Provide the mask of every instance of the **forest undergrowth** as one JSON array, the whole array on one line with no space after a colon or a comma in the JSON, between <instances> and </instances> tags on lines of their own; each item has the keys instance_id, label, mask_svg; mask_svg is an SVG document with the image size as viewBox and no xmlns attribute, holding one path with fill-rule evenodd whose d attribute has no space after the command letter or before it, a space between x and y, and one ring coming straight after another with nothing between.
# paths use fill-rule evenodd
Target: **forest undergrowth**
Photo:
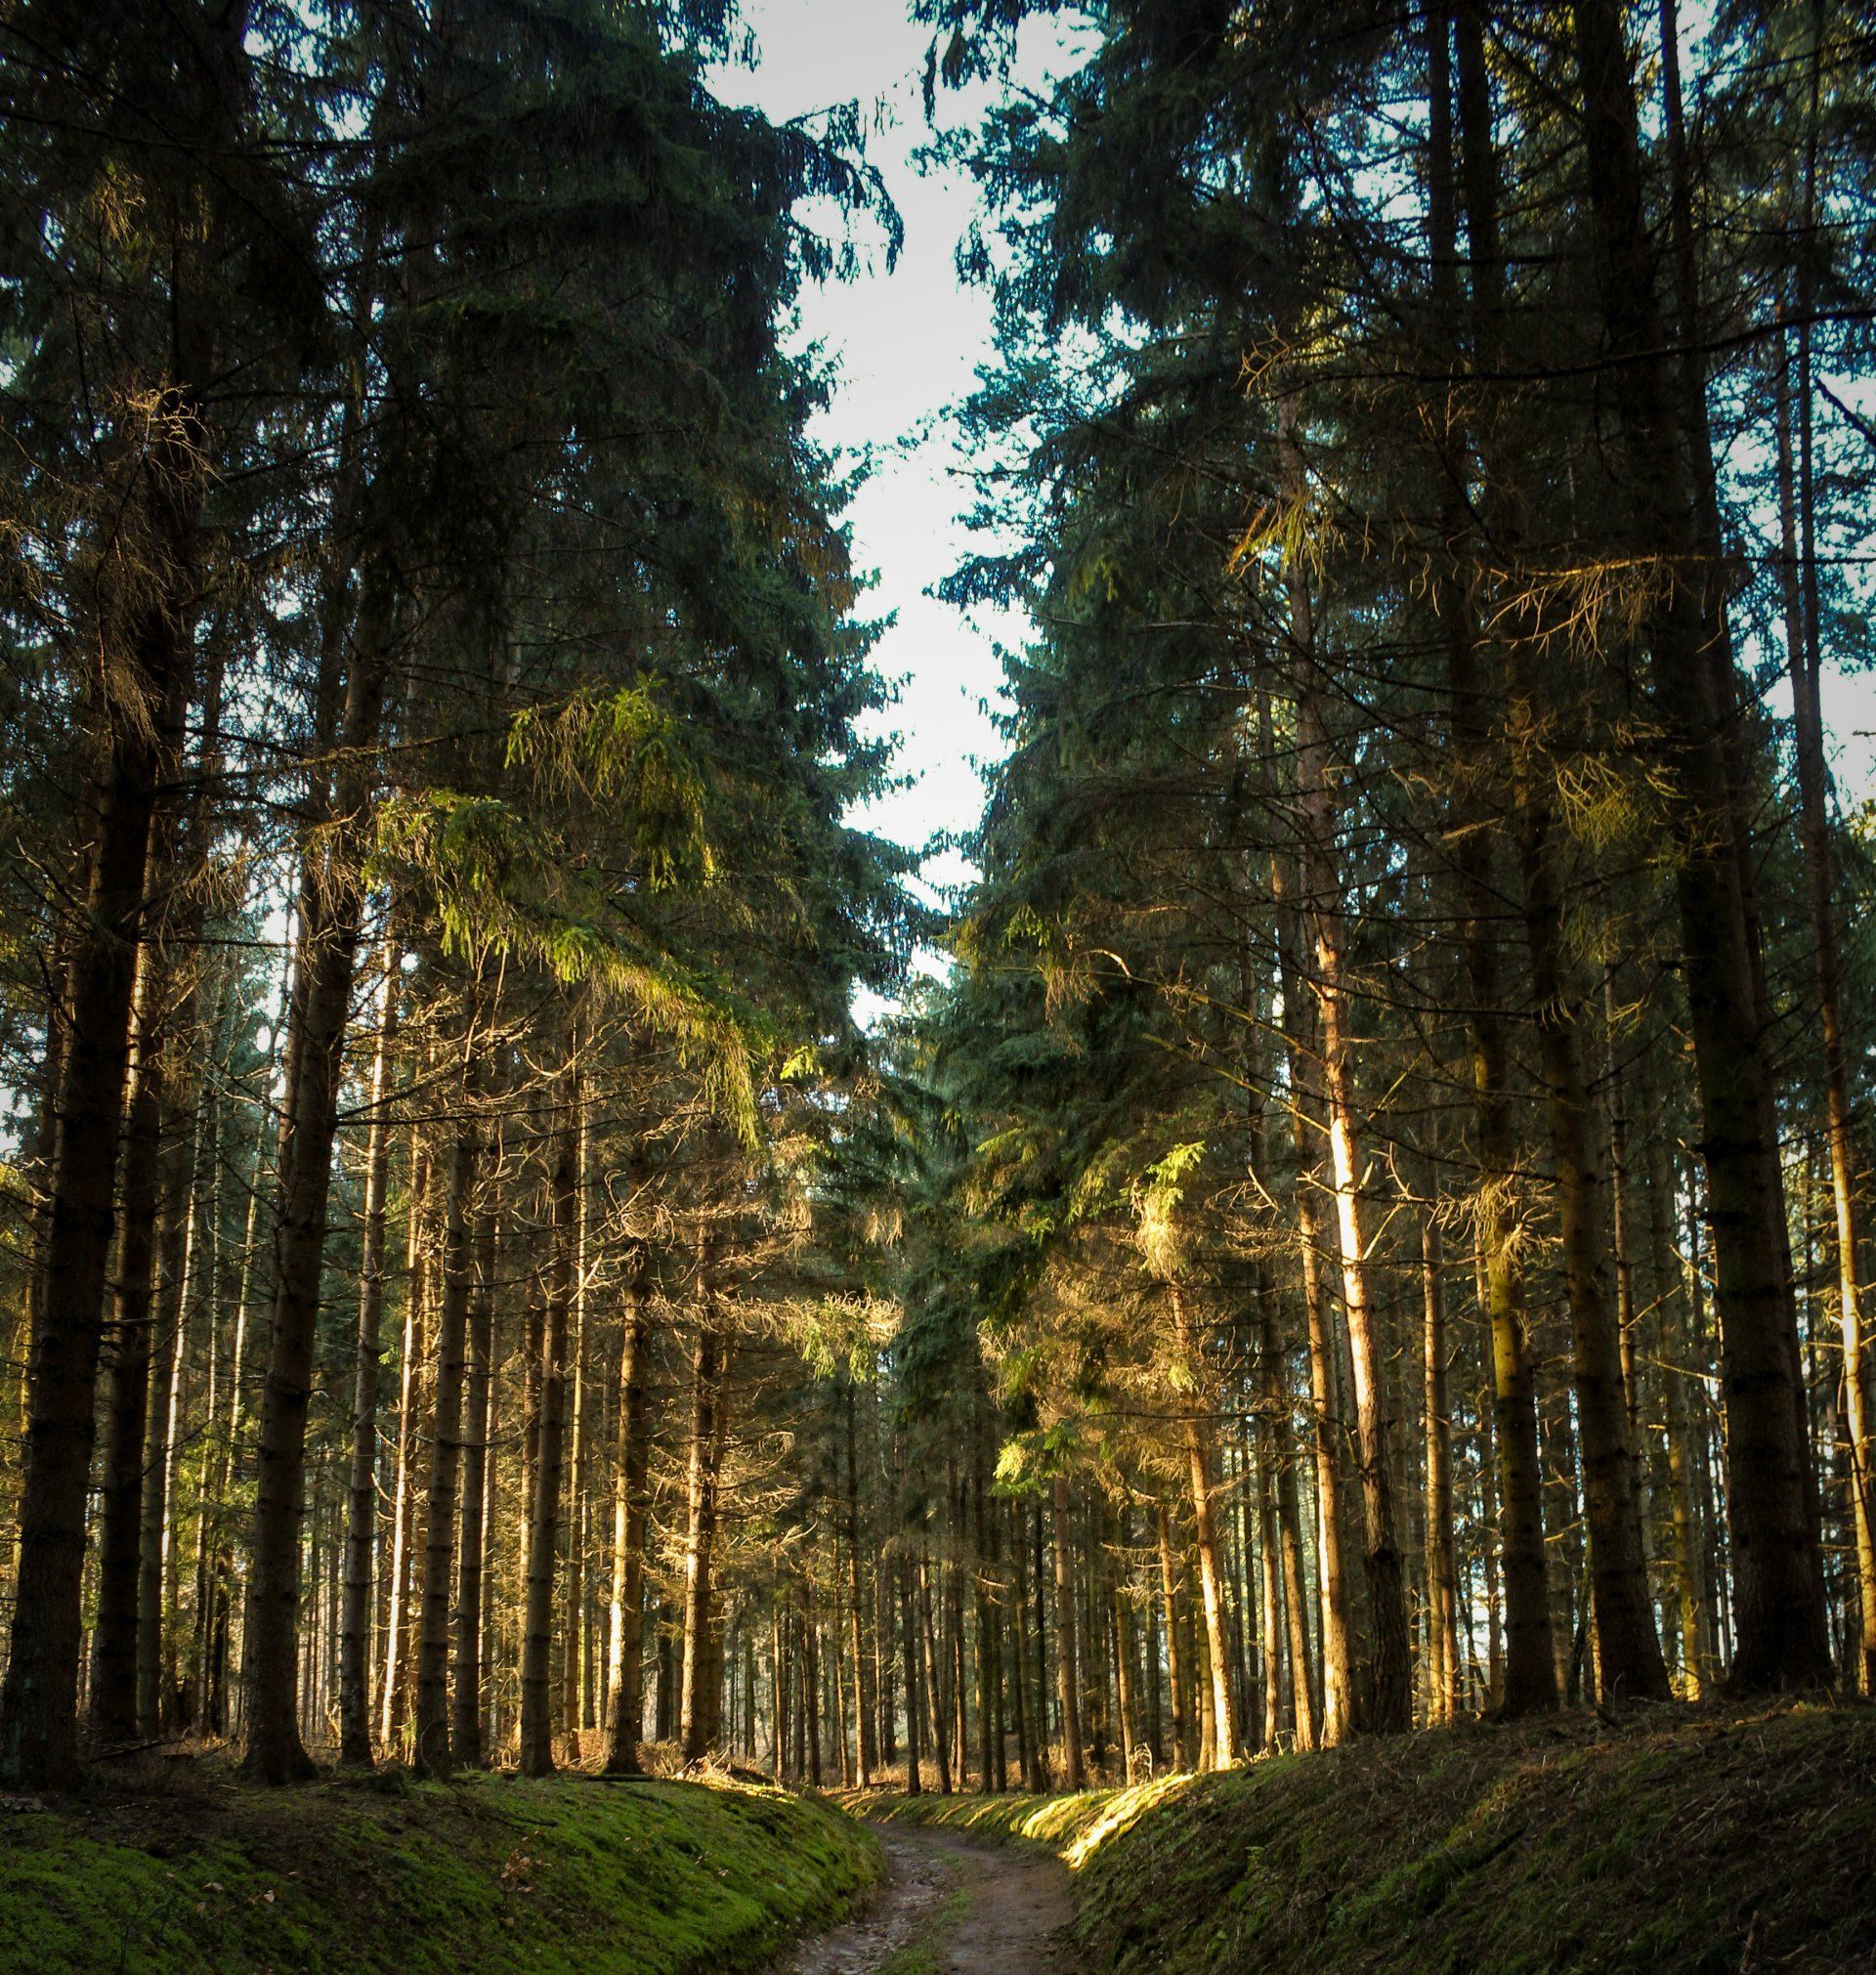
<instances>
[{"instance_id":1,"label":"forest undergrowth","mask_svg":"<svg viewBox=\"0 0 1876 1975\"><path fill-rule=\"evenodd\" d=\"M1487 1968L1501 1975L1643 1970L1684 1975L1779 1968L1807 1971L1876 1969L1876 1710L1799 1705L1746 1713L1721 1707L1572 1714L1526 1726L1470 1725L1399 1741L1363 1740L1336 1750L1267 1757L1237 1771L1055 1796L856 1793L847 1803L866 1818L940 1825L1056 1852L1075 1870L1084 1966L1119 1975L1391 1970L1404 1975Z\"/></svg>"},{"instance_id":2,"label":"forest undergrowth","mask_svg":"<svg viewBox=\"0 0 1876 1975\"><path fill-rule=\"evenodd\" d=\"M16 1798L0 1822L0 1971L49 1970L327 1971L582 1971L582 1975L725 1975L768 1965L793 1939L840 1921L877 1878L880 1850L874 1836L819 1799L725 1781L607 1782L576 1775L544 1782L481 1775L448 1784L412 1782L399 1770L277 1793L238 1784L214 1757L133 1776L55 1809Z\"/></svg>"}]
</instances>

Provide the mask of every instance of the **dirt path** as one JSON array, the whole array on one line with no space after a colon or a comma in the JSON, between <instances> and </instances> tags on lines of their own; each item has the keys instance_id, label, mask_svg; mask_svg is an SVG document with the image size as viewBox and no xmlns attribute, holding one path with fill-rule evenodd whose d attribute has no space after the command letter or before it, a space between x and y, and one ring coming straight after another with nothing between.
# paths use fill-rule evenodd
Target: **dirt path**
<instances>
[{"instance_id":1,"label":"dirt path","mask_svg":"<svg viewBox=\"0 0 1876 1975\"><path fill-rule=\"evenodd\" d=\"M1054 1859L1007 1847L979 1844L946 1830L907 1825L880 1828L889 1868L884 1889L864 1917L803 1946L786 1975L870 1975L904 1956L910 1965L961 1975L1074 1975L1076 1963L1064 1933L1074 1914L1067 1870Z\"/></svg>"}]
</instances>

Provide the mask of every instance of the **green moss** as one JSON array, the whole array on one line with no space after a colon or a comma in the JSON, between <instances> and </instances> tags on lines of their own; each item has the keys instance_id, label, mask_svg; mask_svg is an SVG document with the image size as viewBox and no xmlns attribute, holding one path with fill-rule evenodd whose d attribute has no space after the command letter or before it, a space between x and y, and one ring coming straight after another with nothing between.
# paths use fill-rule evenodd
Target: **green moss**
<instances>
[{"instance_id":1,"label":"green moss","mask_svg":"<svg viewBox=\"0 0 1876 1975\"><path fill-rule=\"evenodd\" d=\"M1258 1763L1229 1775L1061 1797L861 1799L867 1814L942 1825L1058 1851L1077 1871L1081 1934L1089 1965L1124 1975L1354 1975L1365 1969L1398 1975L1715 1975L1750 1964L1817 1972L1876 1960L1876 1710L1851 1705L1744 1714L1676 1709L1640 1710L1616 1732L1590 1716L1514 1729L1477 1727Z\"/></svg>"},{"instance_id":2,"label":"green moss","mask_svg":"<svg viewBox=\"0 0 1876 1975\"><path fill-rule=\"evenodd\" d=\"M287 1792L231 1790L11 1815L0 1821L0 1975L63 1969L356 1971L399 1975L460 1969L671 1975L757 1968L799 1934L836 1921L878 1874L877 1842L831 1806L772 1791L673 1783L606 1785L570 1780L533 1783L480 1777L390 1797L341 1782Z\"/></svg>"}]
</instances>

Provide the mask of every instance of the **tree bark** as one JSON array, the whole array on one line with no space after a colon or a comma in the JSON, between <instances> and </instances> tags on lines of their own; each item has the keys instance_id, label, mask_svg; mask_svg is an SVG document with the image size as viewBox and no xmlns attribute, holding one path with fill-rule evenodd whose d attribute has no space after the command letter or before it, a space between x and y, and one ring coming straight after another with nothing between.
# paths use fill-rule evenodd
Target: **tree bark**
<instances>
[{"instance_id":1,"label":"tree bark","mask_svg":"<svg viewBox=\"0 0 1876 1975\"><path fill-rule=\"evenodd\" d=\"M495 1212L492 1202L481 1209L477 1237L476 1278L468 1318L467 1412L464 1427L461 1521L453 1618L454 1661L450 1739L452 1759L457 1767L476 1768L484 1763L483 1708L485 1540L490 1474L495 1253Z\"/></svg>"},{"instance_id":2,"label":"tree bark","mask_svg":"<svg viewBox=\"0 0 1876 1975\"><path fill-rule=\"evenodd\" d=\"M1516 1147L1510 1099L1511 1062L1505 1035L1496 915L1493 837L1485 826L1493 754L1484 719L1473 639L1474 600L1463 593L1445 614L1448 685L1459 783L1457 870L1464 912L1463 940L1471 1009L1478 1194L1476 1221L1483 1261L1483 1291L1491 1342L1492 1412L1504 1600L1504 1666L1500 1705L1510 1717L1553 1710L1557 1700L1545 1549L1536 1394L1522 1267L1516 1249ZM1474 269L1475 341L1496 340L1494 279L1500 263L1492 108L1478 0L1462 0L1457 9L1458 92L1470 255ZM1449 362L1460 361L1450 68L1444 9L1433 13L1431 126L1433 263L1447 318ZM1457 563L1468 525L1462 504L1454 500L1444 517ZM1455 431L1449 447L1463 457L1467 435Z\"/></svg>"},{"instance_id":3,"label":"tree bark","mask_svg":"<svg viewBox=\"0 0 1876 1975\"><path fill-rule=\"evenodd\" d=\"M443 1208L443 1235L430 1467L427 1484L424 1550L419 1602L414 1763L420 1775L447 1775L451 1759L448 1666L458 1494L463 1451L462 1426L469 1307L474 1277L471 1208L479 1158L479 1125L475 1116L477 1037L474 988L464 989L461 1060Z\"/></svg>"},{"instance_id":4,"label":"tree bark","mask_svg":"<svg viewBox=\"0 0 1876 1975\"><path fill-rule=\"evenodd\" d=\"M642 1717L641 1659L644 1545L649 1463L647 1405L651 1337L648 1318L649 1258L641 1241L631 1259L619 1377L618 1441L614 1493L611 1639L608 1685L606 1771L615 1774L637 1774L640 1768L638 1745ZM630 1176L627 1193L635 1200L645 1184L641 1175Z\"/></svg>"},{"instance_id":5,"label":"tree bark","mask_svg":"<svg viewBox=\"0 0 1876 1975\"><path fill-rule=\"evenodd\" d=\"M369 1767L371 1763L369 1647L374 1543L377 1516L377 1401L384 1274L385 1199L392 1131L387 1113L390 1062L399 1019L401 944L388 928L381 948L384 973L377 1043L373 1057L361 1230L360 1300L356 1349L352 1451L340 1636L339 1724L341 1764Z\"/></svg>"},{"instance_id":6,"label":"tree bark","mask_svg":"<svg viewBox=\"0 0 1876 1975\"><path fill-rule=\"evenodd\" d=\"M1603 1698L1666 1699L1671 1693L1655 1626L1642 1539L1618 1321L1611 1291L1604 1189L1581 1038L1581 1001L1566 978L1561 907L1549 800L1536 784L1545 767L1530 763L1532 711L1526 701L1518 781L1519 835L1532 985L1553 1151L1565 1289L1571 1321L1572 1358L1599 1662Z\"/></svg>"},{"instance_id":7,"label":"tree bark","mask_svg":"<svg viewBox=\"0 0 1876 1975\"><path fill-rule=\"evenodd\" d=\"M573 1297L577 1208L577 1146L582 1100L576 1057L571 1053L565 1080L565 1117L558 1133L550 1188L553 1238L543 1310L538 1437L529 1526L526 1601L521 1670L520 1769L528 1777L552 1775L554 1713L553 1609L564 1459L568 1329Z\"/></svg>"},{"instance_id":8,"label":"tree bark","mask_svg":"<svg viewBox=\"0 0 1876 1975\"><path fill-rule=\"evenodd\" d=\"M710 1689L714 1553L717 1520L717 1464L720 1454L724 1343L717 1327L712 1248L706 1239L702 1267L704 1310L693 1367L693 1417L687 1484L688 1522L685 1560L684 1648L679 1729L683 1759L694 1762L707 1754L715 1739L715 1709Z\"/></svg>"},{"instance_id":9,"label":"tree bark","mask_svg":"<svg viewBox=\"0 0 1876 1975\"><path fill-rule=\"evenodd\" d=\"M369 761L378 734L387 682L385 573L374 565L365 580L376 592L362 603L342 723L343 752L335 782L327 842L309 849L303 864L297 1018L280 1150L273 1334L258 1435L258 1471L246 1638L246 1776L257 1782L279 1784L313 1773L297 1724L301 1535L305 1507L305 1438L325 1242L341 1067L364 903L360 869L370 795Z\"/></svg>"},{"instance_id":10,"label":"tree bark","mask_svg":"<svg viewBox=\"0 0 1876 1975\"><path fill-rule=\"evenodd\" d=\"M1643 208L1637 108L1622 12L1615 0L1576 0L1572 19L1585 122L1588 187L1614 402L1621 427L1636 549L1654 562L1662 580L1648 613L1654 700L1676 780L1677 882L1711 1207L1727 1422L1727 1511L1734 1571L1735 1685L1748 1691L1827 1681L1830 1665L1783 1233L1784 1194L1775 1139L1769 1070L1754 977L1758 958L1735 848L1739 822L1714 693L1701 538L1655 292L1656 263Z\"/></svg>"}]
</instances>

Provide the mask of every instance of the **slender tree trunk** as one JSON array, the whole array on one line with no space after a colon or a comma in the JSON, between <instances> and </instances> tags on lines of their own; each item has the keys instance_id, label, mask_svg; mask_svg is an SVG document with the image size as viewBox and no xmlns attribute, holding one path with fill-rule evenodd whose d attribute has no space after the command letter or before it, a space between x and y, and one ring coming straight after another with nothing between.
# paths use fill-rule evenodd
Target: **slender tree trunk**
<instances>
[{"instance_id":1,"label":"slender tree trunk","mask_svg":"<svg viewBox=\"0 0 1876 1975\"><path fill-rule=\"evenodd\" d=\"M1237 1746L1235 1697L1232 1690L1228 1618L1224 1594L1221 1544L1215 1512L1212 1451L1206 1424L1195 1409L1187 1408L1184 1427L1201 1597L1209 1651L1211 1715L1214 1726L1212 1766L1220 1770L1232 1766ZM1197 1394L1204 1395L1202 1352L1177 1285L1169 1285L1181 1352L1195 1373Z\"/></svg>"},{"instance_id":2,"label":"slender tree trunk","mask_svg":"<svg viewBox=\"0 0 1876 1975\"><path fill-rule=\"evenodd\" d=\"M246 1633L246 1775L258 1782L281 1783L313 1772L295 1720L299 1678L300 1541L305 1506L305 1437L323 1260L342 1055L363 909L359 870L369 796L368 758L377 739L387 672L381 627L388 622L388 599L362 604L342 728L344 746L328 838L321 851L309 850L303 872L297 1030L282 1126L272 1340L258 1438L258 1475ZM386 575L373 567L366 586L384 583Z\"/></svg>"},{"instance_id":3,"label":"slender tree trunk","mask_svg":"<svg viewBox=\"0 0 1876 1975\"><path fill-rule=\"evenodd\" d=\"M1422 1219L1426 1467L1426 1530L1429 1662L1429 1720L1435 1726L1455 1721L1459 1703L1459 1657L1458 1635L1459 1582L1454 1524L1454 1494L1443 1241L1439 1221L1430 1202Z\"/></svg>"},{"instance_id":4,"label":"slender tree trunk","mask_svg":"<svg viewBox=\"0 0 1876 1975\"><path fill-rule=\"evenodd\" d=\"M577 1207L577 1144L582 1099L576 1057L572 1052L564 1081L566 1114L557 1136L551 1185L552 1248L543 1310L538 1438L530 1520L521 1674L520 1769L528 1777L553 1774L553 1609L564 1459L568 1328L573 1296Z\"/></svg>"},{"instance_id":5,"label":"slender tree trunk","mask_svg":"<svg viewBox=\"0 0 1876 1975\"><path fill-rule=\"evenodd\" d=\"M1075 1792L1087 1786L1080 1718L1080 1695L1073 1611L1076 1592L1069 1516L1069 1487L1066 1476L1054 1477L1052 1500L1053 1555L1057 1617L1057 1690L1061 1718L1064 1788Z\"/></svg>"},{"instance_id":6,"label":"slender tree trunk","mask_svg":"<svg viewBox=\"0 0 1876 1975\"><path fill-rule=\"evenodd\" d=\"M1303 881L1300 891L1313 936L1314 967L1310 982L1320 1020L1322 1093L1328 1113L1330 1153L1359 1443L1374 1675L1373 1728L1393 1733L1411 1726L1412 1698L1402 1567L1395 1531L1388 1427L1381 1395L1381 1361L1364 1227L1362 1159L1356 1114L1343 955L1343 902L1336 851L1340 831L1331 776L1330 746L1307 572L1298 559L1287 575L1292 636L1295 651L1299 808L1301 814ZM1279 408L1278 444L1286 500L1300 512L1304 502L1304 470L1294 400L1286 395Z\"/></svg>"},{"instance_id":7,"label":"slender tree trunk","mask_svg":"<svg viewBox=\"0 0 1876 1975\"><path fill-rule=\"evenodd\" d=\"M481 1209L477 1236L476 1277L468 1318L467 1408L463 1443L461 1524L453 1612L454 1669L450 1739L452 1760L457 1767L480 1768L484 1761L483 1720L484 1605L486 1568L485 1534L490 1477L490 1464L493 1364L495 1223L493 1203Z\"/></svg>"},{"instance_id":8,"label":"slender tree trunk","mask_svg":"<svg viewBox=\"0 0 1876 1975\"><path fill-rule=\"evenodd\" d=\"M846 1467L846 1530L854 1706L856 1717L858 1782L862 1788L871 1787L876 1759L873 1713L867 1680L863 1617L863 1587L860 1558L860 1493L855 1424L855 1388L850 1379L845 1386L844 1408Z\"/></svg>"},{"instance_id":9,"label":"slender tree trunk","mask_svg":"<svg viewBox=\"0 0 1876 1975\"><path fill-rule=\"evenodd\" d=\"M1159 1559L1172 1721L1173 1768L1194 1766L1188 1687L1181 1652L1181 1631L1174 1554L1168 1511L1162 1506L1157 1519Z\"/></svg>"},{"instance_id":10,"label":"slender tree trunk","mask_svg":"<svg viewBox=\"0 0 1876 1975\"><path fill-rule=\"evenodd\" d=\"M410 1140L406 1243L406 1287L401 1346L398 1436L393 1485L390 1573L387 1589L379 1738L388 1746L401 1733L404 1722L405 1667L411 1653L406 1622L411 1557L414 1544L415 1472L421 1366L425 1352L425 1306L428 1275L424 1225L431 1159L419 1126L413 1126Z\"/></svg>"},{"instance_id":11,"label":"slender tree trunk","mask_svg":"<svg viewBox=\"0 0 1876 1975\"><path fill-rule=\"evenodd\" d=\"M686 1761L697 1761L708 1753L713 1739L714 1711L709 1687L714 1551L717 1520L717 1462L721 1443L719 1415L723 1397L723 1342L717 1327L711 1253L707 1243L703 1266L704 1310L694 1359L692 1430L688 1481L688 1525L685 1555L684 1647L680 1725L681 1749Z\"/></svg>"},{"instance_id":12,"label":"slender tree trunk","mask_svg":"<svg viewBox=\"0 0 1876 1975\"><path fill-rule=\"evenodd\" d=\"M162 1088L160 1001L167 985L156 946L148 944L141 951L133 1024L134 1038L117 1236L111 1357L101 1492L97 1615L91 1653L90 1724L93 1741L103 1747L132 1739L138 1733L137 1679L142 1505L149 1415L161 1167Z\"/></svg>"},{"instance_id":13,"label":"slender tree trunk","mask_svg":"<svg viewBox=\"0 0 1876 1975\"><path fill-rule=\"evenodd\" d=\"M373 1058L361 1233L360 1291L341 1638L339 1717L341 1764L371 1765L369 1645L374 1542L377 1515L377 1396L384 1270L385 1201L391 1139L387 1105L391 1054L395 1044L400 1003L401 942L387 929L382 951L384 972L377 1044Z\"/></svg>"},{"instance_id":14,"label":"slender tree trunk","mask_svg":"<svg viewBox=\"0 0 1876 1975\"><path fill-rule=\"evenodd\" d=\"M464 989L461 1065L455 1092L458 1114L453 1125L443 1205L443 1233L431 1452L426 1498L425 1540L419 1601L414 1761L420 1775L447 1775L451 1761L448 1672L457 1512L463 1449L462 1427L469 1308L474 1278L471 1204L479 1158L475 1062L477 1049L475 990Z\"/></svg>"},{"instance_id":15,"label":"slender tree trunk","mask_svg":"<svg viewBox=\"0 0 1876 1975\"><path fill-rule=\"evenodd\" d=\"M929 1704L929 1717L932 1729L931 1747L937 1772L939 1794L947 1796L953 1793L952 1726L941 1654L936 1634L929 1556L921 1554L917 1573L917 1598L920 1634L924 1662L924 1689Z\"/></svg>"},{"instance_id":16,"label":"slender tree trunk","mask_svg":"<svg viewBox=\"0 0 1876 1975\"><path fill-rule=\"evenodd\" d=\"M163 1732L166 1713L166 1636L173 1640L174 1628L169 1590L174 1537L175 1465L181 1438L179 1413L186 1334L188 1273L193 1231L192 1209L198 1139L192 1134L189 1154L178 1144L169 1149L161 1211L155 1308L162 1313L153 1341L149 1426L141 1503L138 1581L137 1672L137 1723L140 1739L155 1740Z\"/></svg>"},{"instance_id":17,"label":"slender tree trunk","mask_svg":"<svg viewBox=\"0 0 1876 1975\"><path fill-rule=\"evenodd\" d=\"M637 1774L640 1768L638 1742L642 1719L641 1663L644 1549L649 1463L647 1405L651 1338L647 1310L650 1290L649 1258L641 1243L631 1259L619 1376L618 1438L614 1494L611 1633L608 1686L606 1770L612 1774ZM643 1175L628 1169L628 1195L635 1201L644 1184ZM778 1720L778 1766L783 1728Z\"/></svg>"}]
</instances>

